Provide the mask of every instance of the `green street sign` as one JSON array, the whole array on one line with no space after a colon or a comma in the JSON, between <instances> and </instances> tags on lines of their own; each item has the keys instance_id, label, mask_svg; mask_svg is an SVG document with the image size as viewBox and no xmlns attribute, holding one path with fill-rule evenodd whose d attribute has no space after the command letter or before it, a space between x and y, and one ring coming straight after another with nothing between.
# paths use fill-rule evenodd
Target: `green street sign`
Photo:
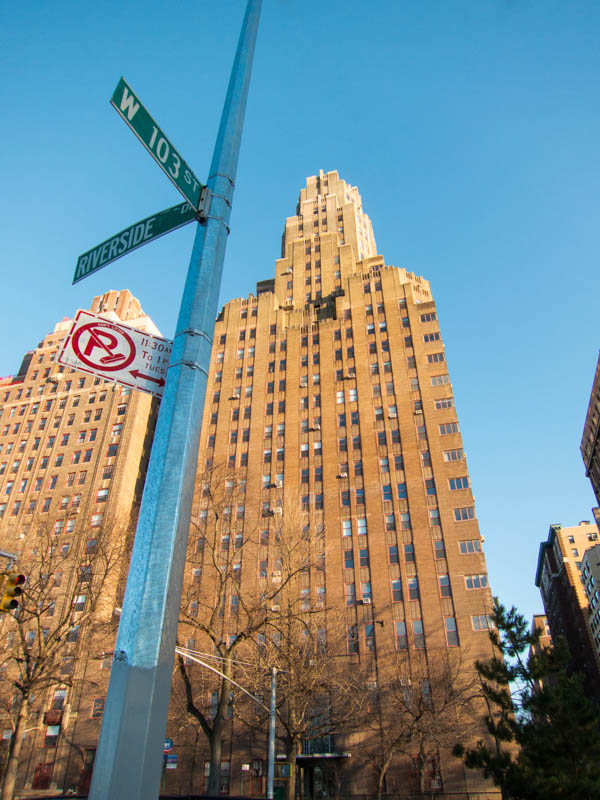
<instances>
[{"instance_id":1,"label":"green street sign","mask_svg":"<svg viewBox=\"0 0 600 800\"><path fill-rule=\"evenodd\" d=\"M197 179L190 168L147 111L123 78L121 78L114 92L110 102L122 118L146 148L167 176L181 193L196 210L199 206L200 196L203 186Z\"/></svg>"},{"instance_id":2,"label":"green street sign","mask_svg":"<svg viewBox=\"0 0 600 800\"><path fill-rule=\"evenodd\" d=\"M87 277L105 266L130 252L155 239L192 221L197 218L197 211L186 202L169 208L146 218L132 225L78 257L73 283L74 284Z\"/></svg>"}]
</instances>

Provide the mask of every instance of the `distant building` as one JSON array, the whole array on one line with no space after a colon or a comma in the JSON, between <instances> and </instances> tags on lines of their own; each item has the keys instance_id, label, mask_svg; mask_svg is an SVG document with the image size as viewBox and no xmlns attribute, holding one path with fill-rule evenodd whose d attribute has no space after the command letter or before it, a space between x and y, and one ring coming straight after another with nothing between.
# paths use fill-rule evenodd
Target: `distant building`
<instances>
[{"instance_id":1,"label":"distant building","mask_svg":"<svg viewBox=\"0 0 600 800\"><path fill-rule=\"evenodd\" d=\"M586 470L586 474L589 478L598 503L600 504L600 443L599 439L600 425L600 358L599 356L594 378L580 448Z\"/></svg>"},{"instance_id":2,"label":"distant building","mask_svg":"<svg viewBox=\"0 0 600 800\"><path fill-rule=\"evenodd\" d=\"M566 639L571 655L570 670L584 673L589 693L600 700L600 664L588 624L588 601L582 580L582 564L586 550L595 546L598 541L598 529L595 523L584 521L577 526L564 528L560 524L550 525L548 539L540 545L535 582L540 590L549 627L554 643L561 636Z\"/></svg>"},{"instance_id":3,"label":"distant building","mask_svg":"<svg viewBox=\"0 0 600 800\"><path fill-rule=\"evenodd\" d=\"M582 562L582 576L584 588L589 605L589 616L588 620L597 657L600 661L600 543L590 548L585 552Z\"/></svg>"},{"instance_id":4,"label":"distant building","mask_svg":"<svg viewBox=\"0 0 600 800\"><path fill-rule=\"evenodd\" d=\"M540 637L535 652L538 652L552 645L552 638L546 615L544 614L535 614L533 617L531 630L533 634L536 630L540 631Z\"/></svg>"},{"instance_id":5,"label":"distant building","mask_svg":"<svg viewBox=\"0 0 600 800\"><path fill-rule=\"evenodd\" d=\"M532 635L536 631L540 631L540 636L536 644L530 648L529 656L535 656L540 655L544 650L552 645L552 638L547 620L546 615L542 614L537 614L533 616L531 631ZM538 689L542 688L542 681L537 681L536 684Z\"/></svg>"},{"instance_id":6,"label":"distant building","mask_svg":"<svg viewBox=\"0 0 600 800\"><path fill-rule=\"evenodd\" d=\"M32 563L40 565L42 541L51 552L47 554L50 603L39 619L42 629L29 631L33 653L37 638L49 636L66 606L74 600L71 614L73 626L61 648L62 660L58 672L65 682L54 682L32 700L17 781L17 792L78 790L85 793L89 786L111 664L113 647L127 571L128 550L137 517L159 402L148 395L57 364L57 354L73 320L65 318L32 350L26 354L17 375L0 379L0 539L3 549L18 554L17 569L27 576ZM128 538L108 583L103 590L102 608L97 610L106 626L104 649L91 643L86 625L78 625L93 590L94 553L100 536ZM0 620L0 726L5 733L0 748L6 747L10 738L12 708L19 695L14 693L15 659L9 654L16 627L11 616L2 614ZM90 310L153 333L159 332L130 291L110 291L93 299ZM81 581L81 593L73 598L73 581ZM56 572L57 554L65 554ZM83 571L88 571L90 584L83 581Z\"/></svg>"}]
</instances>

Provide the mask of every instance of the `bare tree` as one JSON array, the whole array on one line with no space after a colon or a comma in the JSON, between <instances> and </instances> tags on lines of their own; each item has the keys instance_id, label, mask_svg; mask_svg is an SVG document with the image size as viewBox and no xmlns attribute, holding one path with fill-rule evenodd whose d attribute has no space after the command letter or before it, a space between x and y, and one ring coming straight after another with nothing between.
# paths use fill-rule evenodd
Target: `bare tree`
<instances>
[{"instance_id":1,"label":"bare tree","mask_svg":"<svg viewBox=\"0 0 600 800\"><path fill-rule=\"evenodd\" d=\"M283 744L290 769L290 777L287 783L287 798L291 800L301 792L299 772L296 768L297 758L306 746L308 754L330 752L332 737L339 733L347 733L359 725L361 701L365 698L356 664L349 664L346 657L339 658L345 645L345 624L337 615L320 607L320 601L308 600L297 581L292 581L283 595L277 615L269 618L265 627L266 633L258 648L258 660L253 668L243 667L245 685L252 686L255 693L267 698L269 688L268 677L274 667L277 675L277 737ZM236 712L248 726L266 732L267 714L253 711L247 700L236 705Z\"/></svg>"},{"instance_id":2,"label":"bare tree","mask_svg":"<svg viewBox=\"0 0 600 800\"><path fill-rule=\"evenodd\" d=\"M377 799L381 798L385 788L387 774L396 756L402 754L411 758L417 791L423 795L428 788L435 790L439 777L439 752L451 750L457 739L467 739L472 735L477 719L475 707L479 697L479 689L477 677L472 670L465 670L464 658L461 653L447 650L430 651L426 653L399 657L394 669L385 671L383 680L378 685L374 682L366 687L371 694L365 719L370 732L370 749L377 773Z\"/></svg>"},{"instance_id":3,"label":"bare tree","mask_svg":"<svg viewBox=\"0 0 600 800\"><path fill-rule=\"evenodd\" d=\"M51 688L74 686L75 653L80 642L110 629L109 623L114 603L108 601L104 594L110 572L119 568L123 559L125 537L116 535L115 528L106 527L91 529L88 539L68 543L58 539L56 528L40 527L29 535L28 543L35 545L19 561L19 569L26 577L18 608L2 616L2 634L5 646L0 655L0 708L12 732L2 783L1 800L12 800L27 719L34 701L39 702ZM101 608L106 599L106 609Z\"/></svg>"},{"instance_id":4,"label":"bare tree","mask_svg":"<svg viewBox=\"0 0 600 800\"><path fill-rule=\"evenodd\" d=\"M187 712L197 721L208 740L210 749L210 768L207 792L212 795L219 795L223 737L227 719L232 714L231 703L239 660L252 660L263 645L270 620L278 617L282 595L299 574L310 568L311 553L310 538L306 536L307 516L295 502L264 509L259 520L245 519L245 484L224 470L213 469L203 480L188 551L189 578L183 599L180 620L180 645L192 645L207 653L222 675L207 679L206 671L178 655L178 671L185 690ZM212 702L207 706L205 700L207 685L212 686Z\"/></svg>"}]
</instances>

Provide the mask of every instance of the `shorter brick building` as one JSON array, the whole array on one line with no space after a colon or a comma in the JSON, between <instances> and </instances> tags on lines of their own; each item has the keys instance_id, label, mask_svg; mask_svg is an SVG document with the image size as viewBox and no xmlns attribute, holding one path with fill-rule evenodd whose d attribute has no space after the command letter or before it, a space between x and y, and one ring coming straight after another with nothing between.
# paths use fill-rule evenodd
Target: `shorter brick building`
<instances>
[{"instance_id":1,"label":"shorter brick building","mask_svg":"<svg viewBox=\"0 0 600 800\"><path fill-rule=\"evenodd\" d=\"M589 614L588 621L595 651L598 658L600 659L600 543L590 548L585 552L582 562L582 577L584 588L589 605Z\"/></svg>"},{"instance_id":2,"label":"shorter brick building","mask_svg":"<svg viewBox=\"0 0 600 800\"><path fill-rule=\"evenodd\" d=\"M27 577L20 616L0 614L0 767L3 771L11 737L22 742L16 786L17 795L88 790L112 661L112 652L127 573L128 557L142 492L159 402L148 395L57 364L57 355L73 320L65 318L25 356L16 375L0 379L0 539L3 549L18 554L17 569ZM129 291L110 291L93 299L90 311L157 334L158 330ZM24 674L23 662L47 666L44 675ZM17 687L25 678L31 690L25 695Z\"/></svg>"},{"instance_id":3,"label":"shorter brick building","mask_svg":"<svg viewBox=\"0 0 600 800\"><path fill-rule=\"evenodd\" d=\"M588 694L600 701L600 662L593 642L588 620L588 601L582 580L582 564L586 551L598 542L598 530L596 525L583 520L577 526L564 528L559 524L550 525L548 539L540 544L535 583L540 590L550 631L554 642L561 636L565 638L569 647L571 658L569 667L571 671L578 671L584 674Z\"/></svg>"}]
</instances>

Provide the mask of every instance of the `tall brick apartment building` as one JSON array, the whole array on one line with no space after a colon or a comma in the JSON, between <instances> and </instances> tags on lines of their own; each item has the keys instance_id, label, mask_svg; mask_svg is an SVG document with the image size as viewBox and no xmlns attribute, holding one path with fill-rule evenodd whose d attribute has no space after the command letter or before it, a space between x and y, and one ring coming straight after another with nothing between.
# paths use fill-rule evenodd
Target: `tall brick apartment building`
<instances>
[{"instance_id":1,"label":"tall brick apartment building","mask_svg":"<svg viewBox=\"0 0 600 800\"><path fill-rule=\"evenodd\" d=\"M220 604L218 618L223 641L235 636L239 617L236 596L265 596L281 576L279 557L280 509L293 502L311 522L297 532L310 531L314 559L299 577L300 609L327 615L324 630L332 643L336 627L335 660L364 675L374 692L401 672L407 699L430 688L422 664L434 673L441 663L457 664L466 683L474 675L473 660L489 657L488 618L492 599L437 312L427 280L389 264L377 253L372 228L357 191L332 172L307 179L295 215L287 219L274 278L259 283L256 296L227 302L216 321L204 417L179 643L211 655L210 641L194 636L193 617L215 602L215 575L220 565L205 545L206 531L217 523L203 487L207 471L221 474L225 491L235 484L235 501L222 507L218 547L232 563L239 593ZM77 557L76 573L81 581L91 543L103 526L127 543L139 502L156 410L152 399L59 367L54 358L70 322L63 322L26 357L18 375L0 382L0 546L19 553L19 570L26 572L40 526ZM125 551L93 617L106 625L92 640L75 615L86 612L86 589L67 595L64 583L56 588L56 603L69 596L76 619L61 664L66 680L36 695L26 726L17 789L28 795L88 789L101 720L127 560ZM344 794L374 795L375 777L366 737L360 728L304 741L297 757L307 796L328 797L326 766L335 762ZM164 792L183 795L201 793L206 786L208 751L204 735L186 714L177 673L167 734L173 741L171 768L164 772ZM229 713L222 756L221 793L265 795L266 741L261 732L249 732L236 713ZM497 796L476 774L467 772L444 748L428 754L425 790L481 800ZM110 292L93 301L91 310L114 314L137 327L154 327L128 292ZM384 789L397 795L416 789L411 753L394 758ZM202 667L194 667L198 702L210 720L215 686ZM11 621L0 619L0 635L6 643ZM8 736L11 696L2 712ZM0 696L7 685L0 674Z\"/></svg>"},{"instance_id":2,"label":"tall brick apartment building","mask_svg":"<svg viewBox=\"0 0 600 800\"><path fill-rule=\"evenodd\" d=\"M88 788L110 670L112 650L126 574L130 535L136 520L158 404L152 397L58 365L56 356L72 322L65 318L25 357L17 374L0 380L0 548L18 554L17 570L27 575L26 593L40 590L40 565L46 564L49 582L42 615L24 630L31 659L39 658L39 637L48 638L47 646L52 646L54 629L63 617L71 620L56 662L59 680L35 690L26 721L17 790L25 793ZM10 681L15 678L19 653L19 633L11 616L0 614L0 707L2 738L0 757L4 762L18 697ZM93 299L91 310L154 333L158 330L129 291L111 291ZM111 565L93 621L85 613L92 599L98 544L101 539L110 547L124 545ZM90 624L105 623L101 641L90 640Z\"/></svg>"},{"instance_id":3,"label":"tall brick apartment building","mask_svg":"<svg viewBox=\"0 0 600 800\"><path fill-rule=\"evenodd\" d=\"M225 514L229 521L220 540L223 554L241 546L235 570L241 590L264 594L281 575L277 554L279 515L287 498L308 512L311 530L319 531L315 563L304 576L300 591L307 608L328 608L346 626L344 658L358 667L393 674L400 657L404 663L425 652L432 661L461 655L463 673L473 675L473 660L489 657L488 621L491 599L482 544L438 316L428 281L401 268L389 266L377 252L372 227L358 191L332 172L308 178L294 216L287 218L274 278L258 283L256 296L228 301L217 318L204 413L198 473L216 469L236 479L241 491ZM233 714L223 752L221 786L224 793L264 792L265 738L249 736ZM344 792L373 793L375 784L359 733L330 737L317 755L308 741L299 759L312 779L304 786L318 792L320 767L327 757L344 759ZM178 768L166 774L166 790L202 792L208 768L205 738L173 718L168 730L178 756ZM427 790L457 792L489 789L445 751L428 777ZM198 614L194 593L208 605L214 602L214 553L203 554L200 539L183 597ZM397 759L386 788L391 792L410 791L410 758ZM216 524L199 479L194 515L198 526ZM222 639L236 636L237 603L227 598L222 613ZM193 639L193 625L182 625L181 640L201 651L210 651L209 639ZM257 546L241 551L242 542L260 528ZM214 695L207 686L203 703L208 716Z\"/></svg>"}]
</instances>

